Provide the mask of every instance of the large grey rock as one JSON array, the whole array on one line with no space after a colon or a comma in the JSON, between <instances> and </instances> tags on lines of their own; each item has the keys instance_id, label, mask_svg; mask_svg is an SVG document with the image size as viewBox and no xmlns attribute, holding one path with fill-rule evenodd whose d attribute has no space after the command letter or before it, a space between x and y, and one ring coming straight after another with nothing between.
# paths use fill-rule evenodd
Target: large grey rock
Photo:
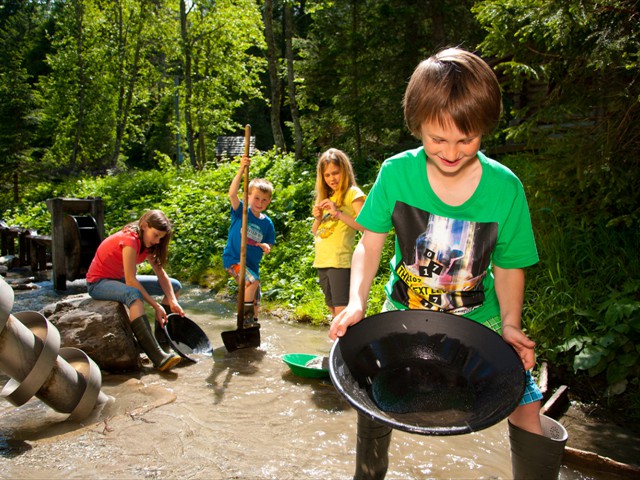
<instances>
[{"instance_id":1,"label":"large grey rock","mask_svg":"<svg viewBox=\"0 0 640 480\"><path fill-rule=\"evenodd\" d=\"M62 301L48 305L40 312L60 330L62 346L79 348L92 358L101 369L108 372L119 372L140 370L141 362L137 345L130 327L126 309L121 303L113 301L101 301L92 299L88 294L80 294L67 297Z\"/></svg>"}]
</instances>

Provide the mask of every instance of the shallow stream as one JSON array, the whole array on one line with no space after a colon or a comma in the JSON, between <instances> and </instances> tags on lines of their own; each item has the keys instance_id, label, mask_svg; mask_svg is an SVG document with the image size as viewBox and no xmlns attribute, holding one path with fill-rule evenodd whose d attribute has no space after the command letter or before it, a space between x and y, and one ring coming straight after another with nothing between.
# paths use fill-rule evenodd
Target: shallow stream
<instances>
[{"instance_id":1,"label":"shallow stream","mask_svg":"<svg viewBox=\"0 0 640 480\"><path fill-rule=\"evenodd\" d=\"M198 364L185 364L168 373L158 373L148 367L136 375L103 375L103 392L113 397L113 402L95 411L83 424L72 423L35 398L18 408L5 401L0 402L0 478L84 478L137 479L149 478L266 479L349 479L354 471L356 413L334 388L329 379L307 379L293 375L281 358L285 353L307 353L328 355L331 345L326 329L297 324L263 316L260 320L262 341L259 349L242 349L229 354L222 344L220 332L236 329L236 305L216 302L208 292L189 287L180 301L188 316L204 329L215 349L211 357L198 355ZM495 426L473 434L448 437L429 437L394 431L391 446L388 479L444 478L511 478L511 470L506 420ZM13 312L42 308L45 304L61 299L46 281L39 290L17 293ZM597 478L583 475L563 467L561 474L562 479ZM73 283L65 294L84 292L83 285ZM0 385L8 379L0 373Z\"/></svg>"}]
</instances>

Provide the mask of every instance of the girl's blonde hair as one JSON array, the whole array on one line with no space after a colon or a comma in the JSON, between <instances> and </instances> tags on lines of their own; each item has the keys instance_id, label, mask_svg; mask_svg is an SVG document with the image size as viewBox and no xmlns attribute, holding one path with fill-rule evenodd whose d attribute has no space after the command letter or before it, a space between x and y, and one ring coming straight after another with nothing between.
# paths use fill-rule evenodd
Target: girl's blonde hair
<instances>
[{"instance_id":1,"label":"girl's blonde hair","mask_svg":"<svg viewBox=\"0 0 640 480\"><path fill-rule=\"evenodd\" d=\"M344 198L349 188L356 185L353 169L349 158L343 151L334 148L330 148L320 155L317 164L316 193L316 203L330 197L335 193L336 199L335 203L338 208L343 205ZM337 165L341 172L341 179L337 189L335 192L330 188L324 180L324 172L329 164Z\"/></svg>"},{"instance_id":2,"label":"girl's blonde hair","mask_svg":"<svg viewBox=\"0 0 640 480\"><path fill-rule=\"evenodd\" d=\"M162 210L150 210L141 216L138 220L123 227L123 230L135 232L142 241L144 231L143 222L150 228L154 228L159 231L166 232L166 235L162 238L158 244L153 246L148 249L150 256L150 260L157 265L162 267L166 265L168 254L168 249L173 233L172 224Z\"/></svg>"}]
</instances>

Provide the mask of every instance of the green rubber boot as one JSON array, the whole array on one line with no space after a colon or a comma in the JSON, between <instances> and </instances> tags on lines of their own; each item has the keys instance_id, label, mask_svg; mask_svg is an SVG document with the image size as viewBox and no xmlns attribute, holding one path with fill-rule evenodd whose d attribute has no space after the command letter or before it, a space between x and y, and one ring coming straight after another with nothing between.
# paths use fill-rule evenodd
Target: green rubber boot
<instances>
[{"instance_id":1,"label":"green rubber boot","mask_svg":"<svg viewBox=\"0 0 640 480\"><path fill-rule=\"evenodd\" d=\"M147 355L152 362L155 368L160 371L166 371L177 365L180 361L180 357L174 354L167 354L160 346L152 334L150 325L145 314L131 321L131 328L138 342L142 349Z\"/></svg>"},{"instance_id":2,"label":"green rubber boot","mask_svg":"<svg viewBox=\"0 0 640 480\"><path fill-rule=\"evenodd\" d=\"M544 415L540 415L543 435L539 435L529 432L509 423L509 434L511 449L512 471L514 480L557 480L562 460L563 451L568 438L567 430L558 422Z\"/></svg>"}]
</instances>

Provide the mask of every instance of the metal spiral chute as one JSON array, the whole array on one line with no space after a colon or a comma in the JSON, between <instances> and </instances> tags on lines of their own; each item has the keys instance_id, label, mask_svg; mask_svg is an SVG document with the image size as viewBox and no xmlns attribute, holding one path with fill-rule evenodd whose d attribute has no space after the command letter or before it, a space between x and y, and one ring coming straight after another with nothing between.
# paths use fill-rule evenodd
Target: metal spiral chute
<instances>
[{"instance_id":1,"label":"metal spiral chute","mask_svg":"<svg viewBox=\"0 0 640 480\"><path fill-rule=\"evenodd\" d=\"M97 405L104 404L109 398L101 391L102 379L99 367L85 352L76 348L61 348L59 330L39 312L28 311L12 314L14 295L12 288L0 277L0 370L10 378L0 392L0 396L16 406L22 406L34 396L58 412L69 414L68 420L80 421L88 417Z\"/></svg>"}]
</instances>

